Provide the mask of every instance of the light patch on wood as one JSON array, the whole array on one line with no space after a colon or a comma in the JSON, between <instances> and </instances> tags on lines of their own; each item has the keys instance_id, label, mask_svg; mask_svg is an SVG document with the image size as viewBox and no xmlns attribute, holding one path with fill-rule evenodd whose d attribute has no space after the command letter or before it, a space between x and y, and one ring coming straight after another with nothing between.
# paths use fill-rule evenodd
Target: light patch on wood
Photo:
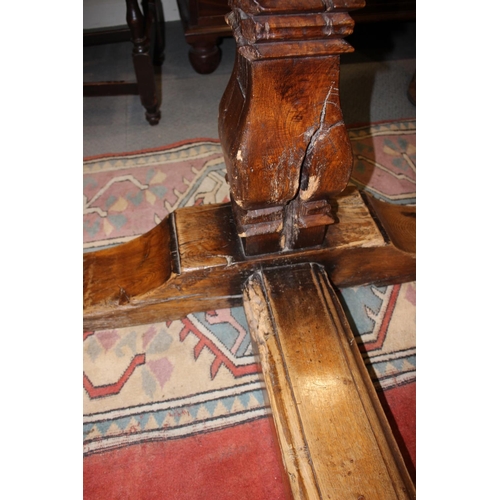
<instances>
[{"instance_id":1,"label":"light patch on wood","mask_svg":"<svg viewBox=\"0 0 500 500\"><path fill-rule=\"evenodd\" d=\"M236 198L236 195L235 197L233 193L233 200L236 204L242 208L244 208L244 205L242 200L238 198Z\"/></svg>"},{"instance_id":2,"label":"light patch on wood","mask_svg":"<svg viewBox=\"0 0 500 500\"><path fill-rule=\"evenodd\" d=\"M244 301L244 308L252 337L255 342L259 345L265 344L266 340L272 332L272 328L265 299L261 290L255 278L248 280L246 289L244 291L245 300Z\"/></svg>"},{"instance_id":3,"label":"light patch on wood","mask_svg":"<svg viewBox=\"0 0 500 500\"><path fill-rule=\"evenodd\" d=\"M320 179L319 176L311 175L308 180L307 189L300 192L300 199L304 201L306 201L310 199L312 195L316 192L318 188L320 183Z\"/></svg>"},{"instance_id":4,"label":"light patch on wood","mask_svg":"<svg viewBox=\"0 0 500 500\"><path fill-rule=\"evenodd\" d=\"M290 406L286 403L293 400L293 391L291 385L287 383L285 362L276 337L276 332L261 278L257 272L247 282L244 288L244 307L251 336L258 349L268 396L274 419L283 461L289 480L294 499L320 500L321 498L316 481L308 446L302 432L300 418L295 407Z\"/></svg>"},{"instance_id":5,"label":"light patch on wood","mask_svg":"<svg viewBox=\"0 0 500 500\"><path fill-rule=\"evenodd\" d=\"M323 12L322 17L325 23L325 25L322 30L325 35L328 36L332 35L334 32L334 24L333 20L324 13Z\"/></svg>"},{"instance_id":6,"label":"light patch on wood","mask_svg":"<svg viewBox=\"0 0 500 500\"><path fill-rule=\"evenodd\" d=\"M238 47L238 51L241 56L246 59L250 61L259 60L262 56L261 52L254 46L252 45L243 45L245 46Z\"/></svg>"},{"instance_id":7,"label":"light patch on wood","mask_svg":"<svg viewBox=\"0 0 500 500\"><path fill-rule=\"evenodd\" d=\"M268 22L266 22L265 25L265 38L268 39L270 38L270 27Z\"/></svg>"},{"instance_id":8,"label":"light patch on wood","mask_svg":"<svg viewBox=\"0 0 500 500\"><path fill-rule=\"evenodd\" d=\"M283 251L285 249L286 241L285 235L282 235L280 239L280 247Z\"/></svg>"},{"instance_id":9,"label":"light patch on wood","mask_svg":"<svg viewBox=\"0 0 500 500\"><path fill-rule=\"evenodd\" d=\"M235 264L233 257L229 255L216 255L213 257L218 257L226 260L227 264L226 268L227 267L229 267Z\"/></svg>"}]
</instances>

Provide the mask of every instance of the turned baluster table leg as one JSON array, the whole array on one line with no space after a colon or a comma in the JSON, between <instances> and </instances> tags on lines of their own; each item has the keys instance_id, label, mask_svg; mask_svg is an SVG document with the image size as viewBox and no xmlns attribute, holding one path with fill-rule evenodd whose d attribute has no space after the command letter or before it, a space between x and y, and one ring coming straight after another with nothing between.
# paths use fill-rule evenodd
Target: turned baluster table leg
<instances>
[{"instance_id":1,"label":"turned baluster table leg","mask_svg":"<svg viewBox=\"0 0 500 500\"><path fill-rule=\"evenodd\" d=\"M295 2L288 8L286 2L231 1L232 12L226 17L233 30L237 44L237 59L231 80L220 104L219 131L227 167L234 212L238 229L248 255L322 245L327 226L336 222L329 199L343 191L350 177L352 165L352 153L341 111L339 96L339 55L354 49L342 38L352 33L354 23L345 10L364 6L362 1L346 1L338 12L333 3L312 2Z\"/></svg>"},{"instance_id":2,"label":"turned baluster table leg","mask_svg":"<svg viewBox=\"0 0 500 500\"><path fill-rule=\"evenodd\" d=\"M204 74L210 74L217 68L220 63L222 55L221 50L218 44L219 37L214 37L211 39L205 35L202 40L194 41L189 41L190 47L188 55L190 63L197 73Z\"/></svg>"}]
</instances>

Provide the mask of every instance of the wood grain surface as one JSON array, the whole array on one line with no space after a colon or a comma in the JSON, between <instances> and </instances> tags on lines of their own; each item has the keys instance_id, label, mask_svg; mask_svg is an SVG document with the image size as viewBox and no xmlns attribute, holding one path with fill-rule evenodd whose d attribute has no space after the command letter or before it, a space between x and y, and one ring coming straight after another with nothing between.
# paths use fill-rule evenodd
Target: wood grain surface
<instances>
[{"instance_id":1,"label":"wood grain surface","mask_svg":"<svg viewBox=\"0 0 500 500\"><path fill-rule=\"evenodd\" d=\"M141 324L178 318L193 312L242 304L242 287L247 278L259 267L265 268L304 262L317 262L324 266L331 280L336 286L345 287L370 283L381 284L398 283L415 280L415 252L404 251L412 246L408 241L414 238L415 217L397 216L397 212L411 210L405 207L393 208L393 217L378 221L376 209L380 209L380 204L370 210L356 188L349 187L331 203L336 203L337 222L328 228L323 244L316 247L255 256L245 256L237 231L230 203L179 209L148 233L124 245L84 255L84 329L98 329ZM394 245L389 234L397 240L402 249Z\"/></svg>"},{"instance_id":2,"label":"wood grain surface","mask_svg":"<svg viewBox=\"0 0 500 500\"><path fill-rule=\"evenodd\" d=\"M244 305L252 337L258 348L265 381L275 421L284 463L288 474L295 499L378 500L406 499L415 498L415 490L389 426L342 309L323 268L314 263L259 270L246 283L244 295Z\"/></svg>"},{"instance_id":3,"label":"wood grain surface","mask_svg":"<svg viewBox=\"0 0 500 500\"><path fill-rule=\"evenodd\" d=\"M231 11L226 18L235 36L237 51L233 72L219 106L219 131L237 227L246 255L253 255L318 245L322 243L328 226L334 223L335 217L328 200L342 192L349 180L353 162L352 151L341 111L339 93L340 54L354 50L343 38L353 33L354 22L346 11L362 7L365 0L347 0L327 3L319 1L258 2L249 0L231 0Z\"/></svg>"},{"instance_id":4,"label":"wood grain surface","mask_svg":"<svg viewBox=\"0 0 500 500\"><path fill-rule=\"evenodd\" d=\"M97 305L122 305L129 302L134 297L143 294L160 286L170 278L173 264L173 259L170 247L173 233L168 216L157 226L147 233L127 243L104 250L84 254L83 261L83 295L84 311Z\"/></svg>"}]
</instances>

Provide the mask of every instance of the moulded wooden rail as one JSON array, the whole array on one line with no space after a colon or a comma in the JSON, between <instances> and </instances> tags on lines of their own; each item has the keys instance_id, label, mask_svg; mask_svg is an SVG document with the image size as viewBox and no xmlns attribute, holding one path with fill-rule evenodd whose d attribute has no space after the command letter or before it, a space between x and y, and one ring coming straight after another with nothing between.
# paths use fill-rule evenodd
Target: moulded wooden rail
<instances>
[{"instance_id":1,"label":"moulded wooden rail","mask_svg":"<svg viewBox=\"0 0 500 500\"><path fill-rule=\"evenodd\" d=\"M244 305L252 337L258 348L268 395L277 429L283 460L295 499L364 500L415 499L415 490L362 358L339 301L323 268L317 264L307 263L258 271L246 283Z\"/></svg>"},{"instance_id":2,"label":"moulded wooden rail","mask_svg":"<svg viewBox=\"0 0 500 500\"><path fill-rule=\"evenodd\" d=\"M235 66L219 108L219 130L232 203L179 209L146 234L126 244L84 256L84 329L102 329L172 319L194 312L240 304L243 300L254 339L258 345L284 461L296 499L381 500L415 498L415 492L332 286L398 283L415 279L416 208L392 205L364 196L348 183L352 168L352 153L342 116L338 87L340 54L353 49L344 39L354 26L347 12L364 6L364 0L231 0L229 21L238 45Z\"/></svg>"}]
</instances>

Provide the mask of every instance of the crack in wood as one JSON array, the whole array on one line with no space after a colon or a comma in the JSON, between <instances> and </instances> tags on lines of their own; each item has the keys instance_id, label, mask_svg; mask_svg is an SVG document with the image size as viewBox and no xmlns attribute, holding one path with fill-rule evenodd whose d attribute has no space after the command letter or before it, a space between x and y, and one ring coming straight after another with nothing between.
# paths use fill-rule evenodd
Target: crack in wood
<instances>
[{"instance_id":1,"label":"crack in wood","mask_svg":"<svg viewBox=\"0 0 500 500\"><path fill-rule=\"evenodd\" d=\"M310 128L305 134L309 135L309 139L305 151L299 170L299 186L295 193L294 197L284 205L284 219L282 235L280 242L281 249L285 251L293 249L299 234L299 227L298 223L301 201L305 201L312 196L317 189L320 183L319 177L309 175L310 159L318 141L327 135L330 130L334 127L343 125L343 121L339 121L329 126L325 126L325 121L328 104L335 105L337 104L329 100L333 91L339 91L335 86L335 82L332 82L328 90L321 109L319 123L317 127L312 132Z\"/></svg>"}]
</instances>

